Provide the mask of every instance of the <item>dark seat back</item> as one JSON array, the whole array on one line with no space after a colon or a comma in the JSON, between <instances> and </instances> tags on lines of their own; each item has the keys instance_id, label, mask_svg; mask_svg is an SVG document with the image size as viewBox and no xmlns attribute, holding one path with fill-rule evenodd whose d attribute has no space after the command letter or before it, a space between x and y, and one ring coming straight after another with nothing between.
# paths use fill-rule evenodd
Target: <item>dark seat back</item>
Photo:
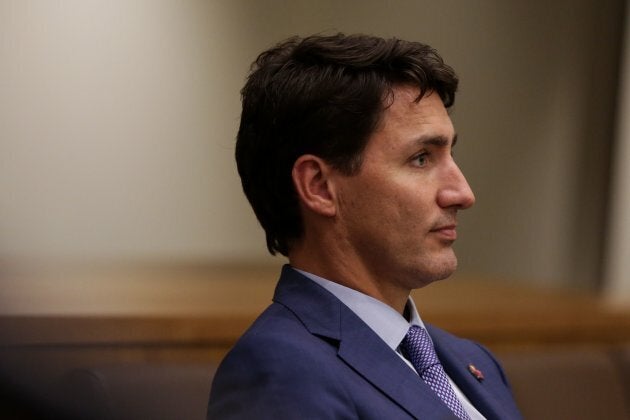
<instances>
[{"instance_id":1,"label":"dark seat back","mask_svg":"<svg viewBox=\"0 0 630 420\"><path fill-rule=\"evenodd\" d=\"M630 419L621 373L608 352L603 350L552 350L543 352L531 352L502 355L501 360L513 390L515 397L525 419L534 419L538 420L553 419L591 420L593 419L626 420Z\"/></svg>"},{"instance_id":2,"label":"dark seat back","mask_svg":"<svg viewBox=\"0 0 630 420\"><path fill-rule=\"evenodd\" d=\"M203 420L206 416L207 403L212 379L217 366L210 364L159 364L133 363L75 369L64 378L66 393L70 398L68 402L78 417L101 420L118 419L180 419Z\"/></svg>"}]
</instances>

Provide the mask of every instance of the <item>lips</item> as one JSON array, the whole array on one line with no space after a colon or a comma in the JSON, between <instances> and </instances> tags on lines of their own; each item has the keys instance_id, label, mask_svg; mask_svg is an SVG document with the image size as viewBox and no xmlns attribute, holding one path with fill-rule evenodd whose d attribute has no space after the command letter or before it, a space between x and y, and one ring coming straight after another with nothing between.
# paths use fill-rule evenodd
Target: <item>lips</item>
<instances>
[{"instance_id":1,"label":"lips","mask_svg":"<svg viewBox=\"0 0 630 420\"><path fill-rule=\"evenodd\" d=\"M435 228L430 231L433 233L435 233L445 240L452 241L456 240L457 238L456 224L450 224L448 225L442 225Z\"/></svg>"}]
</instances>

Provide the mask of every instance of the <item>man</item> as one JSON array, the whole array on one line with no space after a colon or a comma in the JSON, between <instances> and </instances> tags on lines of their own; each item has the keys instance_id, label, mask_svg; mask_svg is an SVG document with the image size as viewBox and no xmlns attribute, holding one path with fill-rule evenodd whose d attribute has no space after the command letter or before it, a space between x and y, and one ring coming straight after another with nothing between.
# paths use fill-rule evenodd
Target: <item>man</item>
<instances>
[{"instance_id":1,"label":"man","mask_svg":"<svg viewBox=\"0 0 630 420\"><path fill-rule=\"evenodd\" d=\"M452 157L456 134L446 109L452 105L459 80L431 47L415 42L342 34L290 39L259 55L242 93L243 109L236 147L236 159L243 189L266 233L268 251L287 256L290 264L284 267L271 305L257 320L226 357L214 378L207 417L219 419L417 419L520 419L504 375L497 361L480 345L453 336L421 321L409 291L450 276L458 264L452 246L456 238L457 212L473 205L475 197Z\"/></svg>"}]
</instances>

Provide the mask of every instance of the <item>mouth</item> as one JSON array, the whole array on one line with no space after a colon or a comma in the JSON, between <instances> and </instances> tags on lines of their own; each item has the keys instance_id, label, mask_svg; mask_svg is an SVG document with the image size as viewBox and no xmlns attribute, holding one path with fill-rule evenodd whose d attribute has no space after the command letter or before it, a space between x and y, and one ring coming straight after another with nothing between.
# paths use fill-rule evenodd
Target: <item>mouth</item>
<instances>
[{"instance_id":1,"label":"mouth","mask_svg":"<svg viewBox=\"0 0 630 420\"><path fill-rule=\"evenodd\" d=\"M447 225L442 225L430 230L431 233L434 233L444 240L450 241L454 241L457 239L457 235L456 224L451 224Z\"/></svg>"}]
</instances>

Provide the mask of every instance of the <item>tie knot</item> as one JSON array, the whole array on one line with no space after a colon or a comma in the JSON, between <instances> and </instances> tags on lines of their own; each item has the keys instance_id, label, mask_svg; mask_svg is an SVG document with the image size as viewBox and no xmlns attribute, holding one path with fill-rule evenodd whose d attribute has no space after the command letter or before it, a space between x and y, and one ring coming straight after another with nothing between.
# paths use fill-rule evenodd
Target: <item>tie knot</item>
<instances>
[{"instance_id":1,"label":"tie knot","mask_svg":"<svg viewBox=\"0 0 630 420\"><path fill-rule=\"evenodd\" d=\"M401 344L401 349L403 353L418 371L421 376L423 372L433 366L440 364L439 360L435 351L431 340L426 330L421 327L413 325L411 326Z\"/></svg>"}]
</instances>

